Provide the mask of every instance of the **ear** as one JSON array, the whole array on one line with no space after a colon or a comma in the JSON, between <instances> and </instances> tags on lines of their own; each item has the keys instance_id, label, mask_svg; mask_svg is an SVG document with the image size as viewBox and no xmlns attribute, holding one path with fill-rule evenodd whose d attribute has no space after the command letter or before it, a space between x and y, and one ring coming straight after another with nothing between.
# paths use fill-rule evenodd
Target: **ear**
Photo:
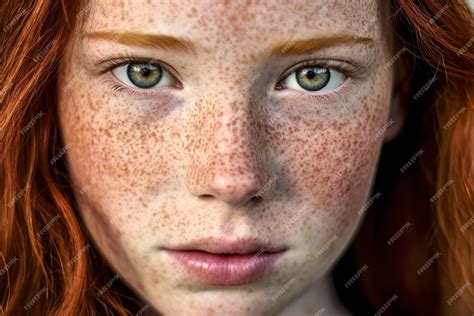
<instances>
[{"instance_id":1,"label":"ear","mask_svg":"<svg viewBox=\"0 0 474 316\"><path fill-rule=\"evenodd\" d=\"M393 120L393 124L389 125L384 135L384 143L389 142L394 140L401 132L405 124L406 116L406 108L402 104L402 98L400 92L394 92L392 95L390 109L390 114L389 118Z\"/></svg>"}]
</instances>

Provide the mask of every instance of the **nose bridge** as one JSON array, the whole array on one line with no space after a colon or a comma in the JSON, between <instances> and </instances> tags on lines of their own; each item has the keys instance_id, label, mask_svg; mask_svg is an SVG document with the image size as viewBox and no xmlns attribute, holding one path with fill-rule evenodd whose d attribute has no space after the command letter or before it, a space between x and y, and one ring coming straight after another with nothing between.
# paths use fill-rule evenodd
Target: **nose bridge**
<instances>
[{"instance_id":1,"label":"nose bridge","mask_svg":"<svg viewBox=\"0 0 474 316\"><path fill-rule=\"evenodd\" d=\"M194 148L190 156L192 161L188 175L189 191L194 195L200 197L212 197L233 206L241 206L259 194L262 187L271 176L271 171L264 146L260 143L261 137L257 120L262 118L256 118L249 98L237 98L235 92L229 91L225 93L221 93L216 97L207 99L198 111L199 115L206 117L206 124L200 124L196 126L197 130L192 131L200 140L194 143L200 144Z\"/></svg>"}]
</instances>

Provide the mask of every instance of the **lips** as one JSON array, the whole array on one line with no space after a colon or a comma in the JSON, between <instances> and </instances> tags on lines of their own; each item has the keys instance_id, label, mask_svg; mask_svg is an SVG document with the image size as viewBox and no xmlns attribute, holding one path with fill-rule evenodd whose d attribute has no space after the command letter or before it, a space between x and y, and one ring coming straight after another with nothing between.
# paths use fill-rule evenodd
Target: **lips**
<instances>
[{"instance_id":1,"label":"lips","mask_svg":"<svg viewBox=\"0 0 474 316\"><path fill-rule=\"evenodd\" d=\"M281 247L275 247L267 243L256 242L247 240L235 242L224 242L213 239L205 239L205 240L171 248L163 248L161 249L180 269L193 278L209 285L219 285L224 286L239 285L249 283L261 278L266 275L275 268L280 259L284 257L286 249Z\"/></svg>"}]
</instances>

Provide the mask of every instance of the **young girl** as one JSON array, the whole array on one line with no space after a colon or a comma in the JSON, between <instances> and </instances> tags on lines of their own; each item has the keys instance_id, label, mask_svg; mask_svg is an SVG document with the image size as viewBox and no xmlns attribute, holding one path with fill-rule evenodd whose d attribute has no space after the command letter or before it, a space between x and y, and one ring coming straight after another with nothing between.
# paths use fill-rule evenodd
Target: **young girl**
<instances>
[{"instance_id":1,"label":"young girl","mask_svg":"<svg viewBox=\"0 0 474 316\"><path fill-rule=\"evenodd\" d=\"M0 302L2 315L471 315L474 311L473 270L474 203L473 198L473 18L466 4L460 1L293 1L285 2L235 1L6 1L1 4L1 23L0 192Z\"/></svg>"}]
</instances>

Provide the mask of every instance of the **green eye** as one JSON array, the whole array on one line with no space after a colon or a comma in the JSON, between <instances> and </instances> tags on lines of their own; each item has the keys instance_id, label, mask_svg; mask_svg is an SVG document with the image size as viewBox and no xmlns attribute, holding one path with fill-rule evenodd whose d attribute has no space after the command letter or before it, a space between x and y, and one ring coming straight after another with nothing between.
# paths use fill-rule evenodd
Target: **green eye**
<instances>
[{"instance_id":1,"label":"green eye","mask_svg":"<svg viewBox=\"0 0 474 316\"><path fill-rule=\"evenodd\" d=\"M306 92L313 94L321 94L326 93L335 89L342 85L346 81L346 77L343 73L332 68L317 66L307 66L294 71L283 80L281 82L281 86L284 88Z\"/></svg>"},{"instance_id":2,"label":"green eye","mask_svg":"<svg viewBox=\"0 0 474 316\"><path fill-rule=\"evenodd\" d=\"M328 68L312 67L310 68L303 68L295 72L296 82L304 89L310 91L316 91L320 90L325 87L328 83L330 79L330 72Z\"/></svg>"},{"instance_id":3,"label":"green eye","mask_svg":"<svg viewBox=\"0 0 474 316\"><path fill-rule=\"evenodd\" d=\"M127 75L129 80L135 85L140 88L150 88L154 86L159 82L161 78L163 73L161 67L157 65L149 64L129 64L127 68Z\"/></svg>"},{"instance_id":4,"label":"green eye","mask_svg":"<svg viewBox=\"0 0 474 316\"><path fill-rule=\"evenodd\" d=\"M141 89L146 89L177 86L178 82L177 79L168 71L164 67L159 64L148 62L137 62L131 63L123 64L111 70L112 74L120 81L124 84L131 87Z\"/></svg>"}]
</instances>

